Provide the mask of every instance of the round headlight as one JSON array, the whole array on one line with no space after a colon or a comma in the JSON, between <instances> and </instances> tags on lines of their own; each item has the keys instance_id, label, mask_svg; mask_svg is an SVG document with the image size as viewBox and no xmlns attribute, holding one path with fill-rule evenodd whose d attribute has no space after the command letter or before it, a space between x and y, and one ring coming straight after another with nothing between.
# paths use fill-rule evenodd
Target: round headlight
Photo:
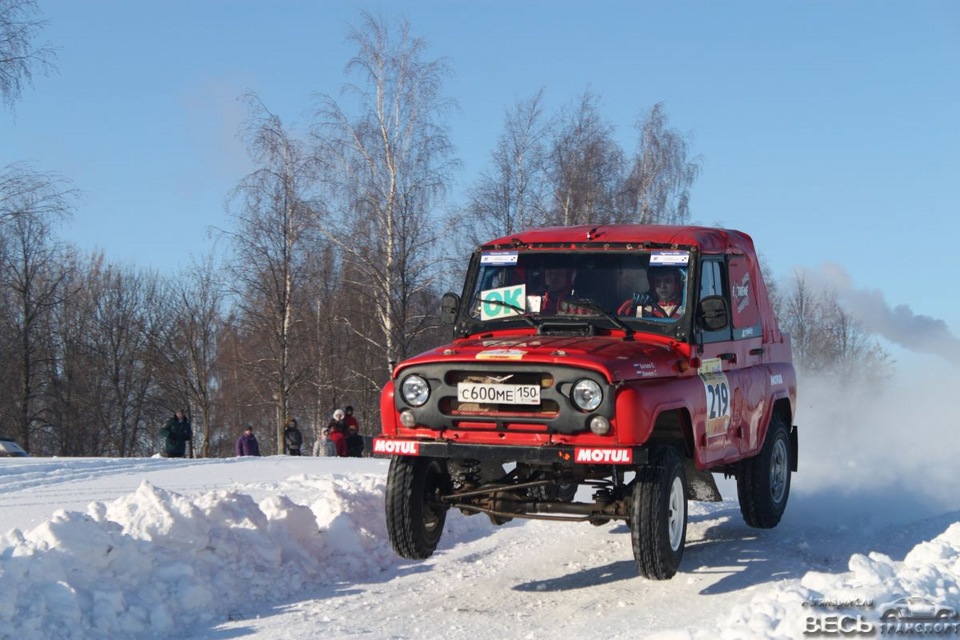
<instances>
[{"instance_id":1,"label":"round headlight","mask_svg":"<svg viewBox=\"0 0 960 640\"><path fill-rule=\"evenodd\" d=\"M419 407L426 403L430 393L430 389L428 384L425 379L418 375L410 375L403 380L401 384L401 393L405 401L409 404L415 407Z\"/></svg>"},{"instance_id":2,"label":"round headlight","mask_svg":"<svg viewBox=\"0 0 960 640\"><path fill-rule=\"evenodd\" d=\"M584 411L592 411L598 408L602 402L603 396L601 388L595 381L587 379L580 379L573 387L571 395L574 404L580 409Z\"/></svg>"}]
</instances>

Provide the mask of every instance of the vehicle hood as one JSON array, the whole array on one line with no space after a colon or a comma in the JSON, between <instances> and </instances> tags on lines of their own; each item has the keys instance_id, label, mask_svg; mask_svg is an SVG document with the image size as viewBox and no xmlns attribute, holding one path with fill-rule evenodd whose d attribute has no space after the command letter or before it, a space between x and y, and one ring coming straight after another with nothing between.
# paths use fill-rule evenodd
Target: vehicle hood
<instances>
[{"instance_id":1,"label":"vehicle hood","mask_svg":"<svg viewBox=\"0 0 960 640\"><path fill-rule=\"evenodd\" d=\"M677 361L690 358L685 345L664 339L647 339L642 335L635 335L631 341L619 336L592 336L586 337L523 335L524 336L465 338L424 353L403 362L395 373L410 366L420 364L448 362L489 362L548 363L554 365L583 367L601 372L612 381L671 376L677 375Z\"/></svg>"}]
</instances>

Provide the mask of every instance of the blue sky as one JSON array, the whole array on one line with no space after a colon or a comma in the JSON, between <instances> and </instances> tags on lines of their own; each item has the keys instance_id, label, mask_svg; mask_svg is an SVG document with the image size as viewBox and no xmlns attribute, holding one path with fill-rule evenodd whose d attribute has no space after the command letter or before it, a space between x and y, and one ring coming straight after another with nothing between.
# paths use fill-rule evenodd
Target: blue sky
<instances>
[{"instance_id":1,"label":"blue sky","mask_svg":"<svg viewBox=\"0 0 960 640\"><path fill-rule=\"evenodd\" d=\"M566 1L414 2L37 0L49 24L42 35L59 49L58 74L36 77L12 113L0 110L0 165L27 159L38 169L59 172L84 193L63 237L86 249L102 248L110 261L172 272L212 246L207 229L228 224L223 198L251 168L237 134L245 113L237 97L251 89L291 127L306 128L316 93L338 94L352 49L345 35L364 9L386 17L405 15L416 34L429 40L429 56L446 58L453 72L445 92L460 104L450 120L452 137L463 166L450 207L486 166L508 108L545 86L549 109L554 112L588 90L601 97L602 114L616 126L618 140L627 151L634 150L634 120L657 102L663 102L672 127L687 133L692 153L702 157L703 171L692 192L692 221L738 228L750 233L778 277L788 277L795 268L818 269L827 262L842 266L854 288L881 292L886 303L946 322L954 335L960 334L960 304L946 268L960 229L960 2L572 2Z\"/></svg>"}]
</instances>

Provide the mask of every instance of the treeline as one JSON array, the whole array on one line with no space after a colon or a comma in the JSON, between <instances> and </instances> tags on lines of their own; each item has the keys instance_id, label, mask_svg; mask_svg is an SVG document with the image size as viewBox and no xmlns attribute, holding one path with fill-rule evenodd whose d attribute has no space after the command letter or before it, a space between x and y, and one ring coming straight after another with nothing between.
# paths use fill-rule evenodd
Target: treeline
<instances>
[{"instance_id":1,"label":"treeline","mask_svg":"<svg viewBox=\"0 0 960 640\"><path fill-rule=\"evenodd\" d=\"M448 339L436 320L441 293L457 285L466 256L478 242L538 225L618 222L683 223L689 219L689 191L700 170L682 134L669 128L662 104L639 113L635 149L628 153L616 141L614 125L601 116L598 98L586 93L556 114L546 114L543 90L509 108L487 171L476 180L461 207L449 208L446 199L458 166L446 120L453 103L442 90L450 68L427 55L425 41L412 35L406 22L390 23L364 15L360 27L349 32L356 52L346 69L344 98L320 97L308 131L296 134L256 94L246 96L248 117L243 134L256 170L240 179L228 199L230 227L214 231L219 249L176 275L111 264L103 255L85 255L60 241L56 227L76 207L75 192L66 180L17 162L0 169L0 433L14 437L34 455L141 456L159 451L158 427L179 407L186 410L195 428L194 455L231 456L233 443L247 421L256 424L264 454L281 451L282 425L288 416L297 417L309 445L334 408L352 404L365 434L379 429L378 392L389 377L391 364ZM33 0L0 0L0 28L19 27L0 39L17 51L0 51L0 94L11 105L32 68L52 64L50 49L30 46L41 26Z\"/></svg>"}]
</instances>

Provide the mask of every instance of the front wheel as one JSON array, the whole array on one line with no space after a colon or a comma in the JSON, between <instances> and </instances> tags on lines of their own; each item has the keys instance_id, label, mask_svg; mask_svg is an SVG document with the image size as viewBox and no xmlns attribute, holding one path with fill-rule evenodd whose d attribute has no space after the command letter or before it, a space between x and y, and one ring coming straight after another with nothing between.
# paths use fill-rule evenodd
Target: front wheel
<instances>
[{"instance_id":1,"label":"front wheel","mask_svg":"<svg viewBox=\"0 0 960 640\"><path fill-rule=\"evenodd\" d=\"M648 579L663 580L671 578L675 575L683 555L687 523L686 480L681 457L675 449L667 447L654 452L650 462L639 469L630 503L629 521L633 551L640 574Z\"/></svg>"},{"instance_id":2,"label":"front wheel","mask_svg":"<svg viewBox=\"0 0 960 640\"><path fill-rule=\"evenodd\" d=\"M755 457L740 462L737 474L737 487L741 513L746 523L753 528L773 528L778 524L785 510L790 490L792 468L790 435L786 423L780 415L775 414L771 419L765 441L761 450Z\"/></svg>"},{"instance_id":3,"label":"front wheel","mask_svg":"<svg viewBox=\"0 0 960 640\"><path fill-rule=\"evenodd\" d=\"M393 457L390 463L387 479L385 502L387 531L394 549L401 557L417 560L426 559L433 554L441 537L448 507L441 500L442 491L449 485L449 478L440 462L436 459L413 457Z\"/></svg>"}]
</instances>

